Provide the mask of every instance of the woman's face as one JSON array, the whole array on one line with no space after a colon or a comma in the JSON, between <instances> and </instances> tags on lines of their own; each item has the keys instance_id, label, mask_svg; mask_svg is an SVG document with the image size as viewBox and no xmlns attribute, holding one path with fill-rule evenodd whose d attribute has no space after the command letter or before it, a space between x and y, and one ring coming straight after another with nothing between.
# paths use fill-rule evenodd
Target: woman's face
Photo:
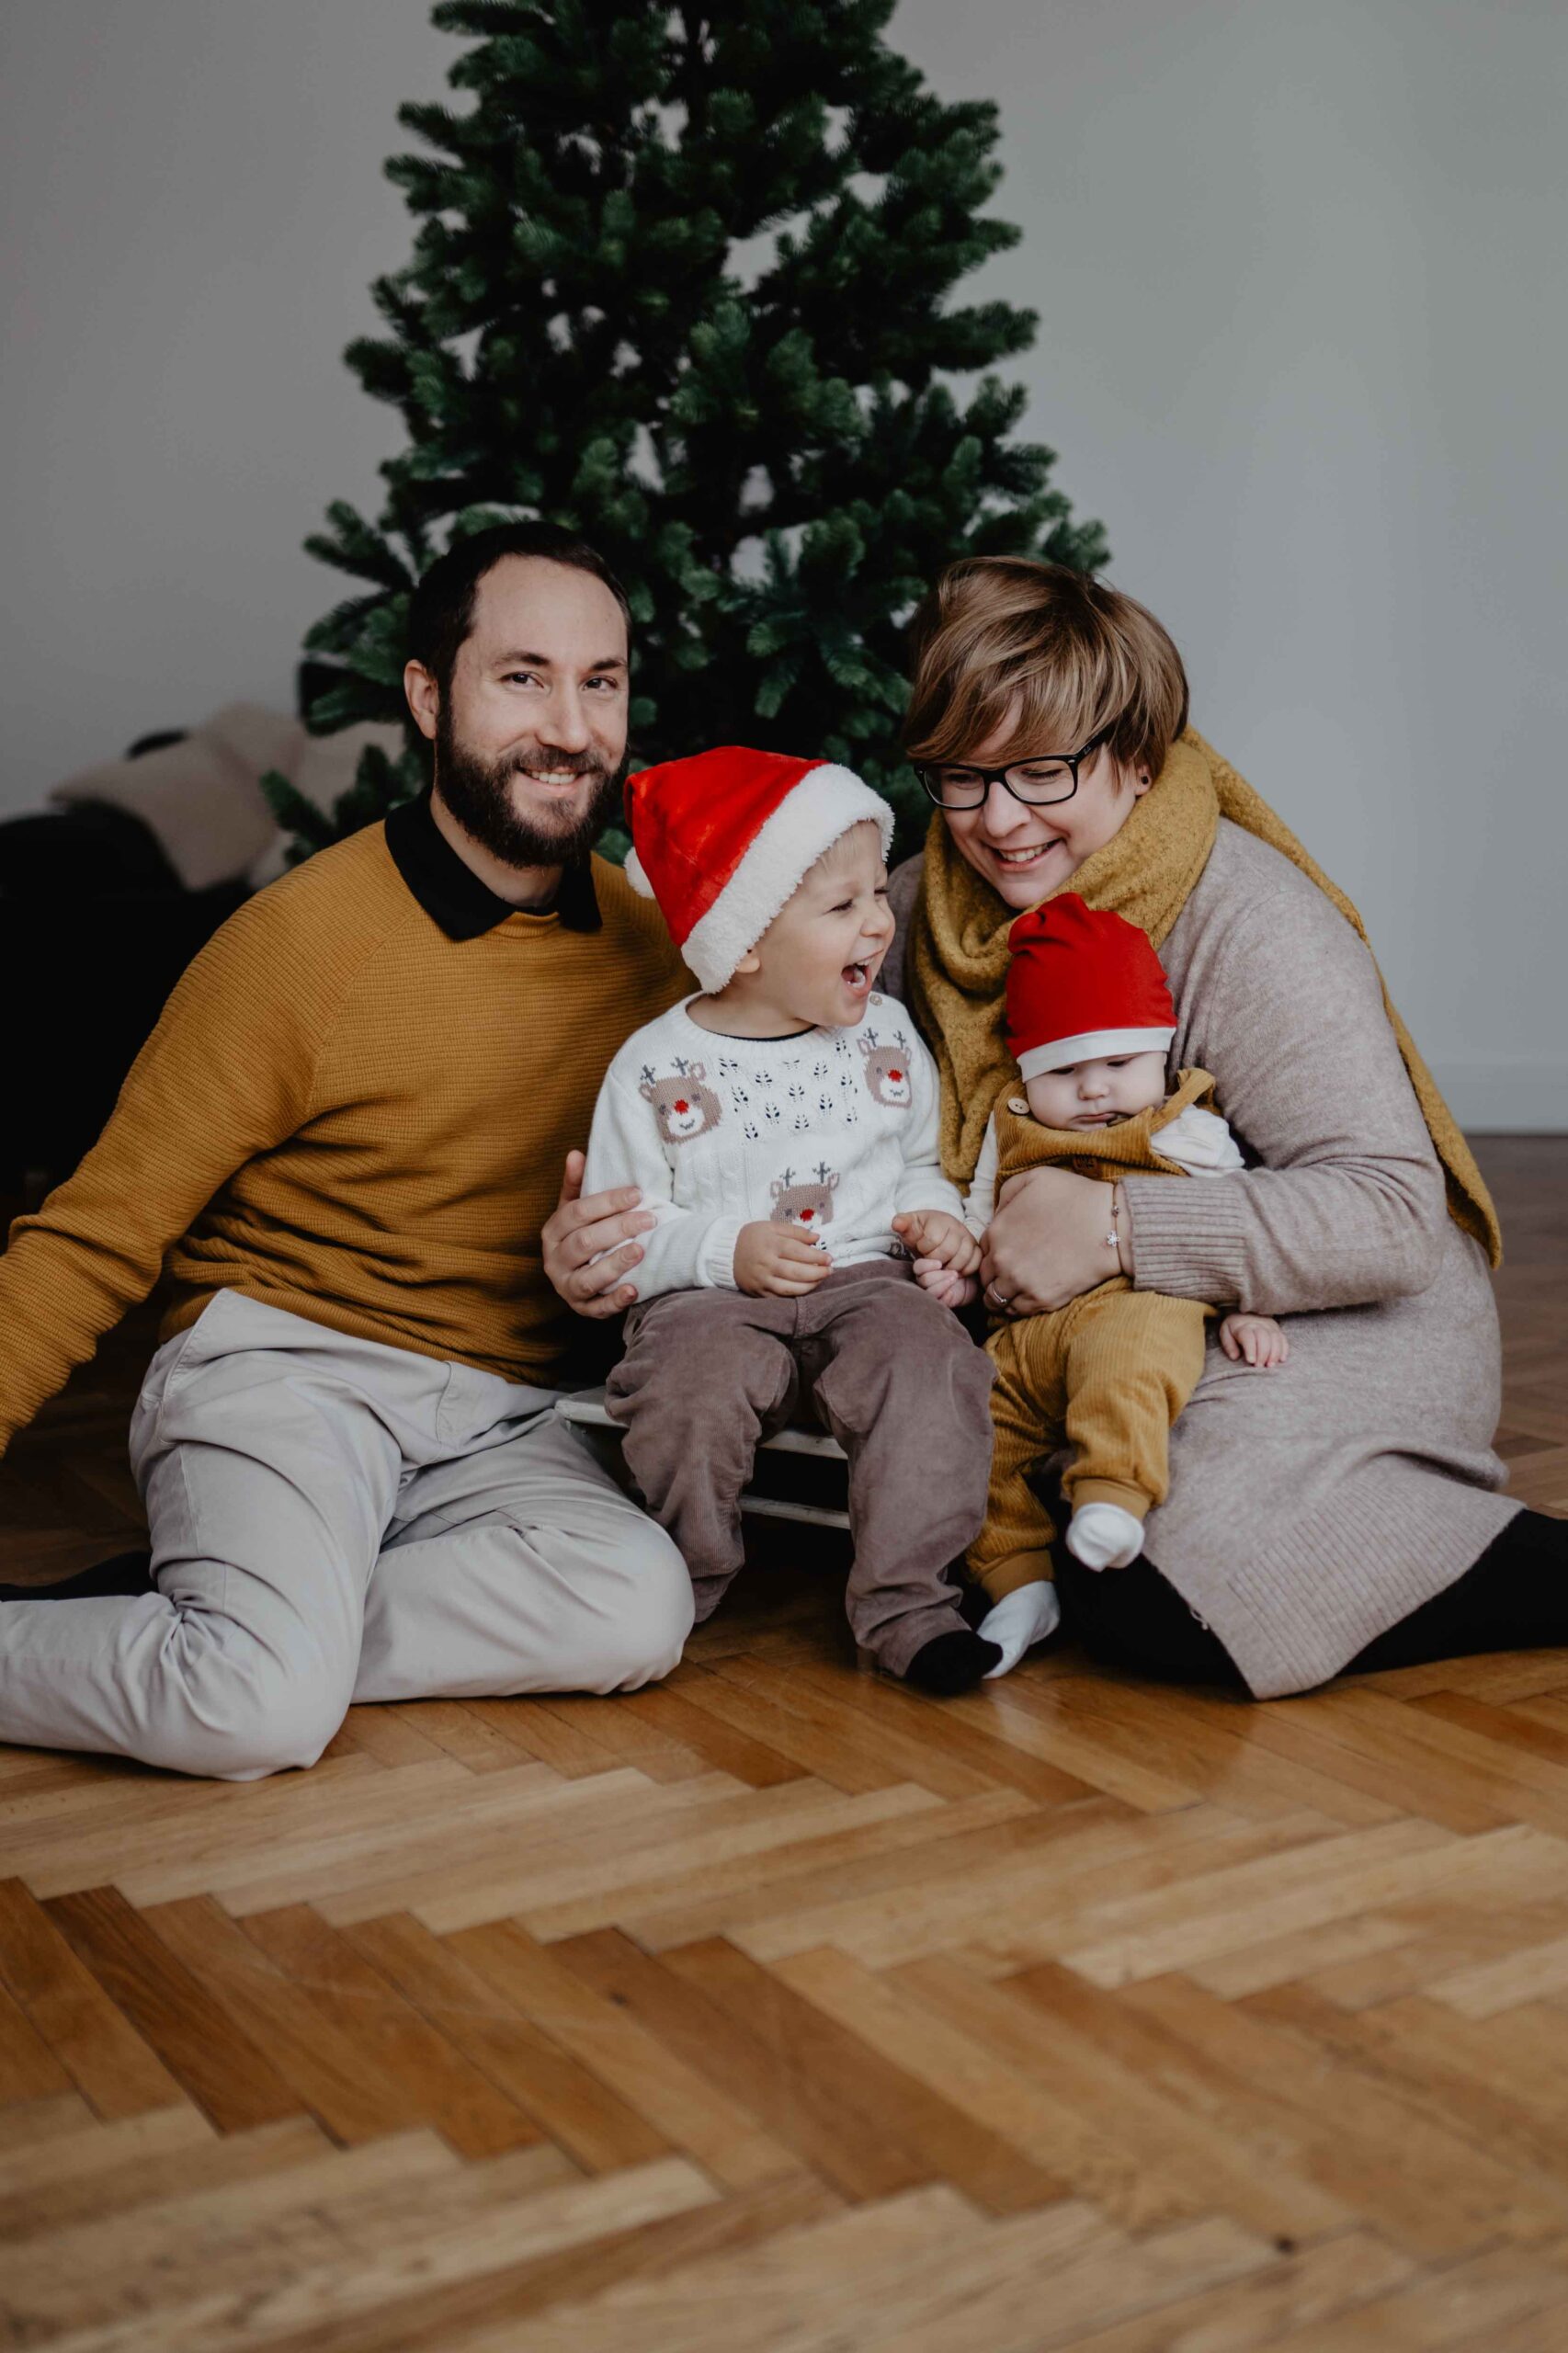
<instances>
[{"instance_id":1,"label":"woman's face","mask_svg":"<svg viewBox=\"0 0 1568 2353\"><path fill-rule=\"evenodd\" d=\"M1152 780L1147 768L1125 766L1104 746L1081 767L1076 792L1071 800L1042 808L1026 807L1000 783L993 783L984 802L976 809L942 812L959 853L1012 909L1027 911L1065 882L1092 853L1112 840ZM960 755L964 763L991 767L1036 754L1058 753L1076 747L1058 745L1017 745L1015 723L1008 718L985 741Z\"/></svg>"}]
</instances>

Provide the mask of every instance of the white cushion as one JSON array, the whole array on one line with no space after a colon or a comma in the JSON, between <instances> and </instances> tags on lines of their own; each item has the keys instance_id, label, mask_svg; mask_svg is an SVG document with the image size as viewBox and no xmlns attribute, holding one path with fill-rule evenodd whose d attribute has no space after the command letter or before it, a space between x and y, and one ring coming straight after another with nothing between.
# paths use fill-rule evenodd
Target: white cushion
<instances>
[{"instance_id":1,"label":"white cushion","mask_svg":"<svg viewBox=\"0 0 1568 2353\"><path fill-rule=\"evenodd\" d=\"M279 766L287 771L297 756L303 733L297 722L256 706L233 704L177 743L131 760L117 759L81 771L53 788L48 798L61 808L97 802L122 809L149 825L185 888L198 891L242 876L269 841L277 826L258 780L264 767Z\"/></svg>"}]
</instances>

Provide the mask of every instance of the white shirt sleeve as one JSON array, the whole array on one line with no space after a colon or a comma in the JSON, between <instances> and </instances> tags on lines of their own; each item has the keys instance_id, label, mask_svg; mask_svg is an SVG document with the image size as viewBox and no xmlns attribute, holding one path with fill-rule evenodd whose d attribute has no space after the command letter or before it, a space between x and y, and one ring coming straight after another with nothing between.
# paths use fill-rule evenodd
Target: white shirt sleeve
<instances>
[{"instance_id":1,"label":"white shirt sleeve","mask_svg":"<svg viewBox=\"0 0 1568 2353\"><path fill-rule=\"evenodd\" d=\"M1224 1118L1210 1110L1190 1104L1152 1139L1157 1151L1195 1175L1218 1175L1244 1169L1245 1163Z\"/></svg>"},{"instance_id":2,"label":"white shirt sleeve","mask_svg":"<svg viewBox=\"0 0 1568 2353\"><path fill-rule=\"evenodd\" d=\"M942 1211L961 1218L964 1204L958 1188L946 1176L941 1167L939 1142L940 1083L935 1062L922 1041L913 1040L907 1056L912 1082L912 1103L903 1135L903 1165L896 1182L893 1214L924 1210Z\"/></svg>"},{"instance_id":3,"label":"white shirt sleeve","mask_svg":"<svg viewBox=\"0 0 1568 2353\"><path fill-rule=\"evenodd\" d=\"M988 1122L980 1154L963 1206L964 1221L975 1237L983 1240L994 1214L1000 1153L998 1131L994 1113Z\"/></svg>"},{"instance_id":4,"label":"white shirt sleeve","mask_svg":"<svg viewBox=\"0 0 1568 2353\"><path fill-rule=\"evenodd\" d=\"M634 1185L642 1190L642 1206L659 1220L654 1229L639 1237L644 1256L626 1278L642 1301L671 1290L706 1287L734 1287L734 1247L743 1221L733 1215L707 1216L674 1203L672 1171L645 1101L612 1068L601 1086L591 1128L583 1188L585 1194Z\"/></svg>"}]
</instances>

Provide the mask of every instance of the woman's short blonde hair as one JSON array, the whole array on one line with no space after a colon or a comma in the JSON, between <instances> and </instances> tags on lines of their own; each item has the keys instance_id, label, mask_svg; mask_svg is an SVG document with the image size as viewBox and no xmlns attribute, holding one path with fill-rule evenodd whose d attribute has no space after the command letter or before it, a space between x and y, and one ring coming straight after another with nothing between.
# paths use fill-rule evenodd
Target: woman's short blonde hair
<instances>
[{"instance_id":1,"label":"woman's short blonde hair","mask_svg":"<svg viewBox=\"0 0 1568 2353\"><path fill-rule=\"evenodd\" d=\"M907 756L917 763L972 760L976 749L1005 725L1009 732L996 762L1048 752L1073 752L1108 727L1112 756L1158 775L1187 717L1188 691L1183 663L1168 633L1149 611L1121 592L1062 565L1023 557L995 556L961 559L943 572L911 627L915 675L903 739Z\"/></svg>"}]
</instances>

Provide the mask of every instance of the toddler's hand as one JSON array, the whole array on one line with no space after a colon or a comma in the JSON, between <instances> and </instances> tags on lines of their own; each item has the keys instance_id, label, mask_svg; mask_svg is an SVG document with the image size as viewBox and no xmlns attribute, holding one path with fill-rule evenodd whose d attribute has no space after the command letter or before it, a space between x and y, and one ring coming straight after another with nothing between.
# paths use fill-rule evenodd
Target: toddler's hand
<instances>
[{"instance_id":1,"label":"toddler's hand","mask_svg":"<svg viewBox=\"0 0 1568 2353\"><path fill-rule=\"evenodd\" d=\"M1255 1370L1270 1370L1286 1362L1289 1353L1289 1342L1279 1324L1270 1316L1238 1312L1224 1317L1220 1328L1220 1341L1224 1353L1233 1361L1244 1360Z\"/></svg>"},{"instance_id":2,"label":"toddler's hand","mask_svg":"<svg viewBox=\"0 0 1568 2353\"><path fill-rule=\"evenodd\" d=\"M733 1277L740 1290L755 1296L799 1297L809 1293L833 1268L827 1252L794 1228L769 1221L756 1221L743 1226L737 1237L733 1259Z\"/></svg>"},{"instance_id":3,"label":"toddler's hand","mask_svg":"<svg viewBox=\"0 0 1568 2353\"><path fill-rule=\"evenodd\" d=\"M901 1213L892 1220L892 1227L918 1265L938 1266L962 1277L975 1274L981 1263L981 1245L961 1220L947 1211L930 1210Z\"/></svg>"}]
</instances>

